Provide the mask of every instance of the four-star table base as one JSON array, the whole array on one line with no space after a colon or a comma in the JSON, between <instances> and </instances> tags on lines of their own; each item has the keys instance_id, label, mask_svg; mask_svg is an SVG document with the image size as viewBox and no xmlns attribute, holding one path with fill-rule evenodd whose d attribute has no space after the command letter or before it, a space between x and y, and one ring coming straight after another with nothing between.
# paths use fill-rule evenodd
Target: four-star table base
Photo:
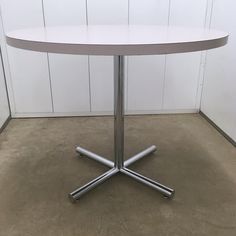
<instances>
[{"instance_id":1,"label":"four-star table base","mask_svg":"<svg viewBox=\"0 0 236 236\"><path fill-rule=\"evenodd\" d=\"M174 195L174 190L159 183L127 168L130 165L140 159L156 151L156 146L152 146L132 157L126 161L124 161L124 56L120 55L121 56L114 56L114 115L115 119L114 124L114 147L115 161L113 162L107 159L87 150L77 146L76 150L81 156L86 156L103 164L111 168L111 169L88 183L69 194L69 198L70 198L72 202L76 202L81 196L90 190L94 188L117 173L122 173L158 191L166 197L171 199Z\"/></svg>"}]
</instances>

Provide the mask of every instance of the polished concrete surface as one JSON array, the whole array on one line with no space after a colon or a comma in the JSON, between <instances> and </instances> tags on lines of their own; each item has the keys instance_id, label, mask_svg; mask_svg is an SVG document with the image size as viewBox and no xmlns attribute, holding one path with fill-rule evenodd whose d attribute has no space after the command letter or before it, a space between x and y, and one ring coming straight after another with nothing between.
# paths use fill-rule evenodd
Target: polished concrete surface
<instances>
[{"instance_id":1,"label":"polished concrete surface","mask_svg":"<svg viewBox=\"0 0 236 236\"><path fill-rule=\"evenodd\" d=\"M153 144L158 145L158 152L134 164L131 168L162 183L175 188L176 194L173 200L165 199L157 192L123 175L117 175L81 198L77 204L71 204L66 194L107 170L107 168L85 157L78 157L75 151L76 144L112 159L113 155L113 121L111 117L22 119L12 120L0 136L0 236L123 236L170 236L203 236L236 236L236 149L204 119L200 115L194 114L188 115L168 115L127 117L125 121L126 127L126 143L125 152L126 158Z\"/></svg>"}]
</instances>

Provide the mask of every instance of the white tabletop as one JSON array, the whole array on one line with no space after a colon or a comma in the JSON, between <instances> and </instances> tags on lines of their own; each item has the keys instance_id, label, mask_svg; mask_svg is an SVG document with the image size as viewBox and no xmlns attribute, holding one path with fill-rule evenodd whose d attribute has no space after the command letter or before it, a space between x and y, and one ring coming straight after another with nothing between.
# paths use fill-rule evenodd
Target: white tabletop
<instances>
[{"instance_id":1,"label":"white tabletop","mask_svg":"<svg viewBox=\"0 0 236 236\"><path fill-rule=\"evenodd\" d=\"M10 46L25 49L44 52L93 55L141 55L162 54L179 53L204 50L220 47L226 44L228 39L228 34L225 32L213 30L208 30L196 28L174 27L170 27L151 25L106 25L84 26L68 26L46 27L26 29L17 30L6 33L7 42Z\"/></svg>"}]
</instances>

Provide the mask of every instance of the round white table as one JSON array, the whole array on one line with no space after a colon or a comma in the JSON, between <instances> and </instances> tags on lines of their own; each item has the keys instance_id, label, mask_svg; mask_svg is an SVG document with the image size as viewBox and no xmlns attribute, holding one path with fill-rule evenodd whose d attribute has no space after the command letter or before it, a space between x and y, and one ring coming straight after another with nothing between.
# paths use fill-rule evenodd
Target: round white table
<instances>
[{"instance_id":1,"label":"round white table","mask_svg":"<svg viewBox=\"0 0 236 236\"><path fill-rule=\"evenodd\" d=\"M18 48L43 52L57 53L95 55L114 55L114 114L115 118L114 125L114 138L115 142L114 149L115 160L113 162L81 147L76 148L77 152L81 154L97 161L111 168L111 169L100 176L69 194L70 199L75 202L84 194L117 173L123 173L146 185L160 192L168 198L172 198L174 194L174 190L135 172L131 170L127 167L136 161L156 151L156 146L152 146L125 161L124 160L124 56L129 55L152 55L190 52L211 49L223 46L227 43L228 37L227 33L219 31L194 28L174 27L170 27L150 25L99 25L95 26L86 26L46 27L17 30L7 33L6 38L8 44Z\"/></svg>"}]
</instances>

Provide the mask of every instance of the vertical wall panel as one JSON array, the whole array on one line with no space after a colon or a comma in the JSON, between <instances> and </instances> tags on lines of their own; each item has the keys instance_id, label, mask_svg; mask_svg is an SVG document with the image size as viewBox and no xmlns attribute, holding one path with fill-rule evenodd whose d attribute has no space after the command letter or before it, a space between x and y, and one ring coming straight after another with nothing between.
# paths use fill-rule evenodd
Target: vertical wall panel
<instances>
[{"instance_id":1,"label":"vertical wall panel","mask_svg":"<svg viewBox=\"0 0 236 236\"><path fill-rule=\"evenodd\" d=\"M202 51L201 54L202 54L201 59L200 69L199 74L199 78L197 94L196 101L196 108L200 110L202 94L203 89L204 77L205 69L207 54L208 51ZM212 12L212 5L214 0L208 0L207 3L206 17L205 24L205 28L207 29L211 28L210 27Z\"/></svg>"},{"instance_id":2,"label":"vertical wall panel","mask_svg":"<svg viewBox=\"0 0 236 236\"><path fill-rule=\"evenodd\" d=\"M113 109L113 94L114 96L113 89L113 59L112 57L90 56L90 67L91 89L91 95L92 111L102 112L105 111L112 111Z\"/></svg>"},{"instance_id":3,"label":"vertical wall panel","mask_svg":"<svg viewBox=\"0 0 236 236\"><path fill-rule=\"evenodd\" d=\"M90 56L90 68L91 90L91 95L92 111L109 111L113 110L113 57L98 57ZM87 0L88 4L88 24L128 24L128 0Z\"/></svg>"},{"instance_id":4,"label":"vertical wall panel","mask_svg":"<svg viewBox=\"0 0 236 236\"><path fill-rule=\"evenodd\" d=\"M165 56L134 56L128 57L128 111L155 110L160 110L162 106L163 88L165 65ZM169 2L168 0L130 0L129 9L129 24L151 24L166 25L168 24Z\"/></svg>"},{"instance_id":5,"label":"vertical wall panel","mask_svg":"<svg viewBox=\"0 0 236 236\"><path fill-rule=\"evenodd\" d=\"M50 70L52 85L52 92L53 98L54 112L81 112L90 111L89 83L88 70L88 56L68 55L53 54L49 54Z\"/></svg>"},{"instance_id":6,"label":"vertical wall panel","mask_svg":"<svg viewBox=\"0 0 236 236\"><path fill-rule=\"evenodd\" d=\"M166 25L168 21L168 16L169 6L170 0L129 0L129 23L132 24L143 24Z\"/></svg>"},{"instance_id":7,"label":"vertical wall panel","mask_svg":"<svg viewBox=\"0 0 236 236\"><path fill-rule=\"evenodd\" d=\"M5 41L5 34L4 34L2 18L1 11L0 14L0 33L1 55L0 64L1 62L0 69L0 128L2 125L6 120L9 117L10 113L9 106L11 106L11 108L14 112L15 106L15 105L12 88L11 84L9 64L8 62L7 49ZM8 104L8 97L9 99L9 103L11 104ZM11 96L9 96L9 95L11 91ZM1 9L1 4L0 6L0 11ZM7 91L7 87L8 89L10 91ZM8 82L7 78L9 78Z\"/></svg>"},{"instance_id":8,"label":"vertical wall panel","mask_svg":"<svg viewBox=\"0 0 236 236\"><path fill-rule=\"evenodd\" d=\"M31 112L50 112L52 111L50 87L48 71L47 58L45 53L34 52L8 47L9 62L10 66L12 83L15 101L15 108L16 112L24 113ZM26 27L43 26L42 4L41 0L23 0L19 1L9 0L2 0L1 4L3 21L5 31Z\"/></svg>"},{"instance_id":9,"label":"vertical wall panel","mask_svg":"<svg viewBox=\"0 0 236 236\"><path fill-rule=\"evenodd\" d=\"M2 57L3 65L4 70L6 79L6 83L8 91L8 96L9 100L10 110L11 113L15 113L15 103L13 89L11 77L9 62L8 57L6 41L5 37L5 33L3 27L2 14L1 5L2 5L0 0L0 35L1 53Z\"/></svg>"},{"instance_id":10,"label":"vertical wall panel","mask_svg":"<svg viewBox=\"0 0 236 236\"><path fill-rule=\"evenodd\" d=\"M75 25L86 24L86 0L43 0L44 9L44 13L46 22L46 24L50 26L63 25Z\"/></svg>"},{"instance_id":11,"label":"vertical wall panel","mask_svg":"<svg viewBox=\"0 0 236 236\"><path fill-rule=\"evenodd\" d=\"M196 108L197 96L199 77L201 57L201 52L195 52L197 53L192 53L169 55L167 56L166 73L164 93L164 101L163 108L168 110L173 109L192 109ZM182 26L197 27L204 27L205 23L207 3L207 0L171 0L170 13L170 25Z\"/></svg>"},{"instance_id":12,"label":"vertical wall panel","mask_svg":"<svg viewBox=\"0 0 236 236\"><path fill-rule=\"evenodd\" d=\"M236 16L235 14L236 4L235 0L214 0L213 10L212 15L211 28L216 29L220 29L230 33L229 42L225 47L209 51L207 57L207 61L206 66L202 100L201 106L201 110L232 138L236 143L236 69L235 65L236 59Z\"/></svg>"},{"instance_id":13,"label":"vertical wall panel","mask_svg":"<svg viewBox=\"0 0 236 236\"><path fill-rule=\"evenodd\" d=\"M87 0L88 10L88 16L89 24L97 25L101 24L127 24L128 22L128 0L98 0L100 1L94 0Z\"/></svg>"},{"instance_id":14,"label":"vertical wall panel","mask_svg":"<svg viewBox=\"0 0 236 236\"><path fill-rule=\"evenodd\" d=\"M90 111L89 83L88 60L88 56L72 55L53 54L49 54L49 59L50 73L52 85L52 90L54 110L56 112L73 112ZM77 25L86 24L86 0L44 0L44 10L45 22L46 26L67 25Z\"/></svg>"},{"instance_id":15,"label":"vertical wall panel","mask_svg":"<svg viewBox=\"0 0 236 236\"><path fill-rule=\"evenodd\" d=\"M9 108L7 94L5 80L3 68L2 63L1 56L0 58L0 129L5 122L9 116Z\"/></svg>"}]
</instances>

